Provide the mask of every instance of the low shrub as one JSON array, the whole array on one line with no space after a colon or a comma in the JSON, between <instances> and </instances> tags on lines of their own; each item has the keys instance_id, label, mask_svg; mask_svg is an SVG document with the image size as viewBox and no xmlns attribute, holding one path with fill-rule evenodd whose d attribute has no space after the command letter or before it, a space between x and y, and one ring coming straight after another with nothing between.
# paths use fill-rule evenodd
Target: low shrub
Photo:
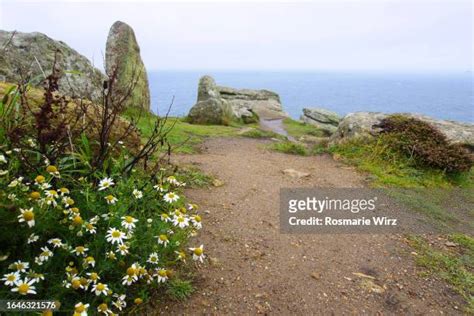
<instances>
[{"instance_id":1,"label":"low shrub","mask_svg":"<svg viewBox=\"0 0 474 316\"><path fill-rule=\"evenodd\" d=\"M64 115L66 102L62 96L56 95L58 79L54 73L45 79L44 98L37 106L38 110L31 113L26 94L26 87L21 85L8 92L8 97L0 99L0 219L2 223L0 258L0 297L10 300L38 298L59 301L61 311L79 314L113 314L146 301L156 290L165 293L168 289L181 297L189 293L189 286L172 280L182 280L180 269L187 259L203 262L203 246L188 247L187 242L201 227L201 218L196 212L196 206L187 202L182 193L183 179L169 171L158 155L163 147L170 148L167 138L170 128L166 128L166 120L156 117L142 146L136 151L125 141L133 122L114 139L111 131L123 111L122 103L130 94L130 90L124 94L114 89L114 74L109 75L110 80L104 90L104 104L99 109L100 117L94 130L73 130L70 126L76 121ZM30 121L35 128L21 128L24 121ZM87 137L89 131L93 137Z\"/></svg>"},{"instance_id":2,"label":"low shrub","mask_svg":"<svg viewBox=\"0 0 474 316\"><path fill-rule=\"evenodd\" d=\"M281 135L271 131L267 131L259 129L251 129L241 134L241 136L247 137L250 138L281 138Z\"/></svg>"},{"instance_id":3,"label":"low shrub","mask_svg":"<svg viewBox=\"0 0 474 316\"><path fill-rule=\"evenodd\" d=\"M393 115L384 119L378 125L381 129L381 133L386 135L385 140L393 149L412 159L420 166L443 170L449 173L457 173L469 171L474 163L472 156L460 145L456 144L452 144L447 140L446 136L434 127L423 121L413 118L400 115Z\"/></svg>"},{"instance_id":4,"label":"low shrub","mask_svg":"<svg viewBox=\"0 0 474 316\"><path fill-rule=\"evenodd\" d=\"M284 153L296 155L306 156L308 155L308 151L306 147L305 146L301 144L288 141L284 141L286 142L279 142L272 144L270 148L276 151Z\"/></svg>"}]
</instances>

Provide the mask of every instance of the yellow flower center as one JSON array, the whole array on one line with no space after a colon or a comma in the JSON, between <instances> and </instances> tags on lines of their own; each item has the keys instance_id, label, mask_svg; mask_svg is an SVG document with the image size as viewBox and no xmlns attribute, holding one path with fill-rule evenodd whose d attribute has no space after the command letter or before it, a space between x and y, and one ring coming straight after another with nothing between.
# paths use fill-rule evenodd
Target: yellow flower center
<instances>
[{"instance_id":1,"label":"yellow flower center","mask_svg":"<svg viewBox=\"0 0 474 316\"><path fill-rule=\"evenodd\" d=\"M171 200L172 199L175 197L175 194L173 193L169 193L168 196Z\"/></svg>"},{"instance_id":2,"label":"yellow flower center","mask_svg":"<svg viewBox=\"0 0 474 316\"><path fill-rule=\"evenodd\" d=\"M23 213L23 217L25 221L30 221L34 219L34 215L33 211L28 210Z\"/></svg>"},{"instance_id":3,"label":"yellow flower center","mask_svg":"<svg viewBox=\"0 0 474 316\"><path fill-rule=\"evenodd\" d=\"M30 288L30 286L26 283L22 283L22 284L18 286L18 290L19 294L27 294L27 293Z\"/></svg>"},{"instance_id":4,"label":"yellow flower center","mask_svg":"<svg viewBox=\"0 0 474 316\"><path fill-rule=\"evenodd\" d=\"M79 253L83 253L85 250L86 249L82 246L78 246L77 248L76 246L76 252Z\"/></svg>"},{"instance_id":5,"label":"yellow flower center","mask_svg":"<svg viewBox=\"0 0 474 316\"><path fill-rule=\"evenodd\" d=\"M198 256L202 255L203 251L203 249L201 248L197 248L194 250L194 254Z\"/></svg>"},{"instance_id":6,"label":"yellow flower center","mask_svg":"<svg viewBox=\"0 0 474 316\"><path fill-rule=\"evenodd\" d=\"M74 217L73 222L74 225L81 225L83 222L83 220L81 216L78 215Z\"/></svg>"},{"instance_id":7,"label":"yellow flower center","mask_svg":"<svg viewBox=\"0 0 474 316\"><path fill-rule=\"evenodd\" d=\"M118 231L113 231L111 235L113 236L111 237L118 238L121 236L121 233Z\"/></svg>"},{"instance_id":8,"label":"yellow flower center","mask_svg":"<svg viewBox=\"0 0 474 316\"><path fill-rule=\"evenodd\" d=\"M197 222L201 222L201 217L199 215L195 215L194 220Z\"/></svg>"},{"instance_id":9,"label":"yellow flower center","mask_svg":"<svg viewBox=\"0 0 474 316\"><path fill-rule=\"evenodd\" d=\"M53 190L49 190L49 194L52 196L57 196L58 195L57 191Z\"/></svg>"},{"instance_id":10,"label":"yellow flower center","mask_svg":"<svg viewBox=\"0 0 474 316\"><path fill-rule=\"evenodd\" d=\"M177 218L178 223L179 222L180 223L184 222L184 217L180 216Z\"/></svg>"},{"instance_id":11,"label":"yellow flower center","mask_svg":"<svg viewBox=\"0 0 474 316\"><path fill-rule=\"evenodd\" d=\"M35 191L30 194L30 198L34 199L35 200L40 198L40 193L36 191Z\"/></svg>"},{"instance_id":12,"label":"yellow flower center","mask_svg":"<svg viewBox=\"0 0 474 316\"><path fill-rule=\"evenodd\" d=\"M132 268L134 267L129 267L126 272L128 276L132 276L136 274L136 269Z\"/></svg>"},{"instance_id":13,"label":"yellow flower center","mask_svg":"<svg viewBox=\"0 0 474 316\"><path fill-rule=\"evenodd\" d=\"M90 263L95 261L93 257L90 256L86 258L86 262Z\"/></svg>"},{"instance_id":14,"label":"yellow flower center","mask_svg":"<svg viewBox=\"0 0 474 316\"><path fill-rule=\"evenodd\" d=\"M46 170L47 172L52 173L56 173L58 170L56 166L52 165L51 165L47 167Z\"/></svg>"},{"instance_id":15,"label":"yellow flower center","mask_svg":"<svg viewBox=\"0 0 474 316\"><path fill-rule=\"evenodd\" d=\"M16 279L15 275L9 275L7 278L8 281L15 281Z\"/></svg>"},{"instance_id":16,"label":"yellow flower center","mask_svg":"<svg viewBox=\"0 0 474 316\"><path fill-rule=\"evenodd\" d=\"M45 181L45 177L41 175L38 175L35 179L36 182L39 183L43 183Z\"/></svg>"},{"instance_id":17,"label":"yellow flower center","mask_svg":"<svg viewBox=\"0 0 474 316\"><path fill-rule=\"evenodd\" d=\"M69 190L67 188L63 187L59 189L61 193L69 193Z\"/></svg>"},{"instance_id":18,"label":"yellow flower center","mask_svg":"<svg viewBox=\"0 0 474 316\"><path fill-rule=\"evenodd\" d=\"M94 272L92 274L91 272L90 279L95 281L96 280L98 279L98 274Z\"/></svg>"},{"instance_id":19,"label":"yellow flower center","mask_svg":"<svg viewBox=\"0 0 474 316\"><path fill-rule=\"evenodd\" d=\"M25 268L23 263L18 263L17 265L16 263L16 268L17 270L21 270Z\"/></svg>"},{"instance_id":20,"label":"yellow flower center","mask_svg":"<svg viewBox=\"0 0 474 316\"><path fill-rule=\"evenodd\" d=\"M106 303L103 303L99 305L98 308L99 311L104 312L108 310L108 307Z\"/></svg>"},{"instance_id":21,"label":"yellow flower center","mask_svg":"<svg viewBox=\"0 0 474 316\"><path fill-rule=\"evenodd\" d=\"M79 209L75 207L70 209L72 210L71 211L75 213L79 213Z\"/></svg>"},{"instance_id":22,"label":"yellow flower center","mask_svg":"<svg viewBox=\"0 0 474 316\"><path fill-rule=\"evenodd\" d=\"M167 271L165 270L159 270L158 272L159 276L163 277L167 276Z\"/></svg>"},{"instance_id":23,"label":"yellow flower center","mask_svg":"<svg viewBox=\"0 0 474 316\"><path fill-rule=\"evenodd\" d=\"M143 300L140 298L136 298L134 301L134 303L138 305L143 303Z\"/></svg>"},{"instance_id":24,"label":"yellow flower center","mask_svg":"<svg viewBox=\"0 0 474 316\"><path fill-rule=\"evenodd\" d=\"M168 239L166 235L160 235L159 238L161 241L167 241Z\"/></svg>"},{"instance_id":25,"label":"yellow flower center","mask_svg":"<svg viewBox=\"0 0 474 316\"><path fill-rule=\"evenodd\" d=\"M78 279L74 279L73 281L72 279L71 286L75 289L76 289L80 288L81 284L80 280Z\"/></svg>"},{"instance_id":26,"label":"yellow flower center","mask_svg":"<svg viewBox=\"0 0 474 316\"><path fill-rule=\"evenodd\" d=\"M134 219L134 218L130 216L126 216L125 219L126 222L129 223L133 223Z\"/></svg>"},{"instance_id":27,"label":"yellow flower center","mask_svg":"<svg viewBox=\"0 0 474 316\"><path fill-rule=\"evenodd\" d=\"M88 280L86 278L82 277L80 280L81 285L86 286L88 284Z\"/></svg>"},{"instance_id":28,"label":"yellow flower center","mask_svg":"<svg viewBox=\"0 0 474 316\"><path fill-rule=\"evenodd\" d=\"M164 212L161 216L164 218L168 218L170 217L166 214Z\"/></svg>"},{"instance_id":29,"label":"yellow flower center","mask_svg":"<svg viewBox=\"0 0 474 316\"><path fill-rule=\"evenodd\" d=\"M69 205L73 205L75 202L72 198L68 198L66 201L67 204Z\"/></svg>"},{"instance_id":30,"label":"yellow flower center","mask_svg":"<svg viewBox=\"0 0 474 316\"><path fill-rule=\"evenodd\" d=\"M81 313L85 311L86 309L85 310L85 306L86 305L82 304L80 305L75 308L75 312L77 313Z\"/></svg>"},{"instance_id":31,"label":"yellow flower center","mask_svg":"<svg viewBox=\"0 0 474 316\"><path fill-rule=\"evenodd\" d=\"M110 195L108 195L107 197L106 195L106 200L109 201L110 201L114 200L114 196Z\"/></svg>"},{"instance_id":32,"label":"yellow flower center","mask_svg":"<svg viewBox=\"0 0 474 316\"><path fill-rule=\"evenodd\" d=\"M98 283L96 287L97 290L99 291L103 291L105 289L105 285L101 283Z\"/></svg>"}]
</instances>

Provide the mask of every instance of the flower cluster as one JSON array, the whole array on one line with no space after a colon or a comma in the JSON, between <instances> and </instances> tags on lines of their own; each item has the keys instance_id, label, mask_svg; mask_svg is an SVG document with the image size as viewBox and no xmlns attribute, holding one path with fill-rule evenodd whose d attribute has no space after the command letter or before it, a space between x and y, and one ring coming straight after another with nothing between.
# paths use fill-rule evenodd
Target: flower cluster
<instances>
[{"instance_id":1,"label":"flower cluster","mask_svg":"<svg viewBox=\"0 0 474 316\"><path fill-rule=\"evenodd\" d=\"M0 185L6 188L0 195L0 203L7 201L15 206L14 219L5 221L18 237L4 261L0 262L1 282L0 295L4 298L18 299L25 296L41 298L45 297L57 299L65 309L74 310L75 315L100 314L111 315L121 312L130 305L139 304L148 298L149 288L166 287L180 265L186 263L187 254L196 262L204 262L205 255L203 245L192 247L186 246L188 240L202 228L202 220L195 205L187 204L181 190L185 184L164 172L154 179L161 179L156 183L142 175L124 177L107 174L77 175L74 170L64 169L48 163L40 173L16 176L13 168L9 168L9 155L0 154Z\"/></svg>"}]
</instances>

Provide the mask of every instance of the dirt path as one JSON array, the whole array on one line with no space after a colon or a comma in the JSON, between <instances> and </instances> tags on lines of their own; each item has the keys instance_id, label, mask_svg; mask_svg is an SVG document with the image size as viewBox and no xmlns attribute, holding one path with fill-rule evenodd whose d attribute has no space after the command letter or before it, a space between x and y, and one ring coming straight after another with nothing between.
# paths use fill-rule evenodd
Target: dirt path
<instances>
[{"instance_id":1,"label":"dirt path","mask_svg":"<svg viewBox=\"0 0 474 316\"><path fill-rule=\"evenodd\" d=\"M208 264L199 268L195 294L183 303L174 303L158 313L173 314L254 314L258 313L286 315L295 314L455 314L462 303L459 297L439 281L419 277L408 247L401 236L391 235L287 235L279 233L279 187L329 186L334 187L364 187L364 177L353 170L335 162L330 156L302 157L271 152L263 148L265 141L249 139L210 139L204 146L202 154L174 157L177 162L194 164L225 182L224 186L207 189L189 189L187 193L190 199L200 205L204 227L194 244L204 243L206 252L209 258ZM288 168L311 173L311 177L297 180L283 174L282 170ZM352 273L362 272L374 278L358 277Z\"/></svg>"}]
</instances>

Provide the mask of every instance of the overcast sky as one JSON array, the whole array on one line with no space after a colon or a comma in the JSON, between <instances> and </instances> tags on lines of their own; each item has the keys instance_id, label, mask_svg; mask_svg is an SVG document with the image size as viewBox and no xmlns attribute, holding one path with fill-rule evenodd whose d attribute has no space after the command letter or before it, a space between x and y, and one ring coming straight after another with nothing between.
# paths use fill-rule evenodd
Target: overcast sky
<instances>
[{"instance_id":1,"label":"overcast sky","mask_svg":"<svg viewBox=\"0 0 474 316\"><path fill-rule=\"evenodd\" d=\"M142 51L142 56L148 70L167 69L200 70L206 69L269 70L323 70L426 71L463 71L472 70L473 47L473 9L471 0L430 1L422 0L366 0L286 2L250 1L232 2L226 1L216 2L108 1L104 2L64 1L47 2L43 1L0 0L0 28L6 30L16 30L25 32L40 31L57 40L62 40L87 57L100 67L109 28L116 19L123 21L133 26Z\"/></svg>"}]
</instances>

